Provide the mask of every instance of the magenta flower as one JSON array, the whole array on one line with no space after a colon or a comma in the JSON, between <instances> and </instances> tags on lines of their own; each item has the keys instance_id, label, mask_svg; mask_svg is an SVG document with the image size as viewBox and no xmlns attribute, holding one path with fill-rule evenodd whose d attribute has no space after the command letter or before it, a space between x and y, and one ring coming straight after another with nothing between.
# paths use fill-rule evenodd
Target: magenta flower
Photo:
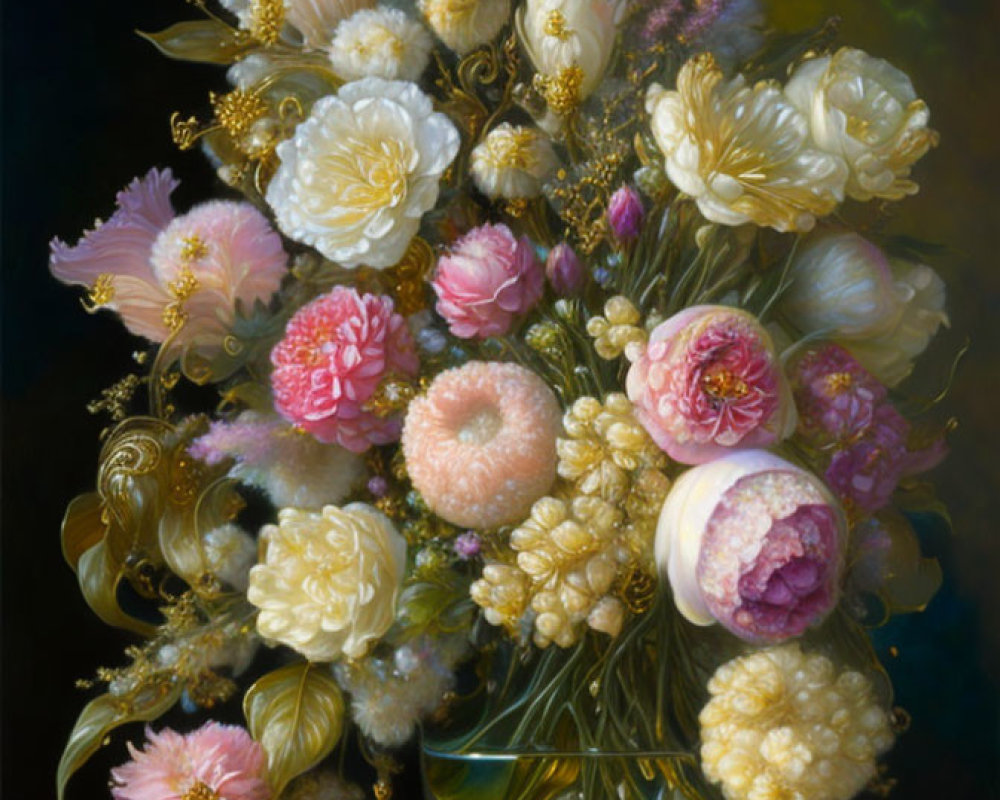
<instances>
[{"instance_id":1,"label":"magenta flower","mask_svg":"<svg viewBox=\"0 0 1000 800\"><path fill-rule=\"evenodd\" d=\"M659 446L675 460L687 464L704 463L735 448L759 448L789 436L795 426L795 410L790 391L777 360L772 341L757 319L745 311L719 306L697 306L679 312L652 331L647 347L626 351L633 363L627 375L627 392L636 409L637 417Z\"/></svg>"},{"instance_id":2,"label":"magenta flower","mask_svg":"<svg viewBox=\"0 0 1000 800\"><path fill-rule=\"evenodd\" d=\"M544 286L544 274L530 241L524 237L518 240L504 224L486 224L470 231L455 243L451 251L439 260L435 277L432 284L438 298L436 309L447 322L452 335L462 338L486 338L505 334L510 328L514 317L530 310L540 299Z\"/></svg>"},{"instance_id":3,"label":"magenta flower","mask_svg":"<svg viewBox=\"0 0 1000 800\"><path fill-rule=\"evenodd\" d=\"M362 452L372 445L385 444L398 439L402 422L396 417L379 417L364 407L383 379L389 375L414 376L419 366L412 340L403 317L394 312L391 297L360 294L352 288L338 286L300 309L289 321L283 340L271 351L273 370L271 380L275 408L286 419L326 443L335 442L354 452Z\"/></svg>"},{"instance_id":4,"label":"magenta flower","mask_svg":"<svg viewBox=\"0 0 1000 800\"><path fill-rule=\"evenodd\" d=\"M655 548L657 565L669 580L678 610L693 623L706 626L717 621L741 638L756 643L780 641L800 634L824 617L836 604L844 559L846 525L843 514L832 495L817 477L763 450L749 450L729 454L685 472L673 485L663 508L657 529Z\"/></svg>"},{"instance_id":5,"label":"magenta flower","mask_svg":"<svg viewBox=\"0 0 1000 800\"><path fill-rule=\"evenodd\" d=\"M868 430L873 422L876 409L886 401L887 391L850 353L838 345L824 343L807 349L795 358L790 368L789 375L799 416L799 430L806 439L819 447L834 443L847 444Z\"/></svg>"},{"instance_id":6,"label":"magenta flower","mask_svg":"<svg viewBox=\"0 0 1000 800\"><path fill-rule=\"evenodd\" d=\"M641 199L635 189L625 184L617 190L610 198L607 210L607 218L611 231L617 240L623 242L630 242L637 238L640 232L645 213Z\"/></svg>"},{"instance_id":7,"label":"magenta flower","mask_svg":"<svg viewBox=\"0 0 1000 800\"><path fill-rule=\"evenodd\" d=\"M466 561L476 557L481 552L481 541L478 535L472 531L468 531L456 537L453 543L453 550L460 560Z\"/></svg>"},{"instance_id":8,"label":"magenta flower","mask_svg":"<svg viewBox=\"0 0 1000 800\"><path fill-rule=\"evenodd\" d=\"M557 295L564 297L575 295L583 288L585 275L584 270L579 258L571 247L563 241L550 250L545 263L545 273L551 286Z\"/></svg>"},{"instance_id":9,"label":"magenta flower","mask_svg":"<svg viewBox=\"0 0 1000 800\"><path fill-rule=\"evenodd\" d=\"M115 310L131 332L158 343L173 335L175 344L211 351L220 348L233 323L238 305L250 308L256 301L268 302L286 273L287 259L281 241L264 216L250 204L225 201L204 203L176 219L168 197L178 184L169 171L153 170L142 180L136 179L117 198L118 208L112 218L86 234L74 248L56 239L51 242L50 268L54 276L65 283L88 286L90 306Z\"/></svg>"},{"instance_id":10,"label":"magenta flower","mask_svg":"<svg viewBox=\"0 0 1000 800\"><path fill-rule=\"evenodd\" d=\"M911 451L908 445L912 430L910 423L886 402L875 410L872 422L863 437L835 453L824 475L830 485L847 504L869 514L887 506L901 479L923 472L939 464L947 456L947 446L941 437L926 447Z\"/></svg>"},{"instance_id":11,"label":"magenta flower","mask_svg":"<svg viewBox=\"0 0 1000 800\"><path fill-rule=\"evenodd\" d=\"M141 751L129 743L131 761L112 770L112 796L117 800L188 800L195 797L214 798L221 800L269 800L271 792L267 779L267 757L261 745L253 740L243 728L210 722L185 736L166 727L158 733L146 728L147 743Z\"/></svg>"}]
</instances>

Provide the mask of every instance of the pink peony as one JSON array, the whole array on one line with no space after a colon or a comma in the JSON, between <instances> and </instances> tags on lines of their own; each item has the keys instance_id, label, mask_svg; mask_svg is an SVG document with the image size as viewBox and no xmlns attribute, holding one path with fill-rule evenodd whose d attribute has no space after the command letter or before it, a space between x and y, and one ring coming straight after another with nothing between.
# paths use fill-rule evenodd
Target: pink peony
<instances>
[{"instance_id":1,"label":"pink peony","mask_svg":"<svg viewBox=\"0 0 1000 800\"><path fill-rule=\"evenodd\" d=\"M504 224L486 224L470 231L456 243L450 252L439 260L436 275L432 284L438 298L436 310L448 322L451 333L460 338L486 338L505 334L510 328L514 317L530 310L540 299L544 286L544 273L528 238L517 239Z\"/></svg>"},{"instance_id":2,"label":"pink peony","mask_svg":"<svg viewBox=\"0 0 1000 800\"><path fill-rule=\"evenodd\" d=\"M374 445L385 444L398 439L401 425L397 417L380 418L364 407L384 378L391 375L415 376L419 366L413 343L404 318L394 312L391 297L361 294L352 288L337 286L330 292L317 298L300 309L287 324L284 338L272 349L271 360L274 366L271 379L275 408L286 419L326 443L335 442L357 454Z\"/></svg>"},{"instance_id":3,"label":"pink peony","mask_svg":"<svg viewBox=\"0 0 1000 800\"><path fill-rule=\"evenodd\" d=\"M676 605L686 619L704 626L717 621L741 638L754 642L775 642L798 635L824 617L836 604L843 565L846 530L845 517L831 494L817 477L763 450L738 451L687 471L675 482L661 512L656 535L656 562L669 579Z\"/></svg>"},{"instance_id":4,"label":"pink peony","mask_svg":"<svg viewBox=\"0 0 1000 800\"><path fill-rule=\"evenodd\" d=\"M770 336L750 313L722 306L697 306L682 311L655 328L646 347L626 351L633 362L627 377L627 392L636 409L637 417L659 446L680 463L701 464L734 449L764 447L791 434L795 425L795 410L789 388L778 363Z\"/></svg>"},{"instance_id":5,"label":"pink peony","mask_svg":"<svg viewBox=\"0 0 1000 800\"><path fill-rule=\"evenodd\" d=\"M407 467L412 483L435 513L457 526L480 529L522 521L536 500L548 491L556 476L556 439L561 427L561 412L550 386L530 370L514 364L494 362L471 362L437 375L426 394L415 399L408 408L402 442Z\"/></svg>"},{"instance_id":6,"label":"pink peony","mask_svg":"<svg viewBox=\"0 0 1000 800\"><path fill-rule=\"evenodd\" d=\"M279 235L273 231L265 217L250 204L222 201L206 203L175 219L168 197L177 185L169 170L151 170L143 180L136 179L117 198L118 208L112 218L86 234L74 248L56 239L51 242L50 268L54 276L65 283L88 286L91 305L115 310L129 330L154 342L163 342L175 332L175 344L211 350L220 348L233 323L238 303L248 307L257 301L267 302L278 288L286 271L287 259Z\"/></svg>"},{"instance_id":7,"label":"pink peony","mask_svg":"<svg viewBox=\"0 0 1000 800\"><path fill-rule=\"evenodd\" d=\"M192 798L217 798L221 800L269 800L271 792L267 779L267 758L263 749L243 728L211 722L184 736L166 727L158 733L146 728L147 744L141 751L129 743L131 761L112 770L112 796L117 800L188 800Z\"/></svg>"}]
</instances>

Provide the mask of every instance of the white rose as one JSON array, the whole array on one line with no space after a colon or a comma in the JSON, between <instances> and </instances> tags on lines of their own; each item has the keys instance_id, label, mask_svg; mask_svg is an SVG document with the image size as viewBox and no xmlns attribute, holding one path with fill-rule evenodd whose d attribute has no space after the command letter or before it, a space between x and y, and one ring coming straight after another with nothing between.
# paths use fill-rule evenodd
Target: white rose
<instances>
[{"instance_id":1,"label":"white rose","mask_svg":"<svg viewBox=\"0 0 1000 800\"><path fill-rule=\"evenodd\" d=\"M418 7L432 29L447 46L458 54L463 55L476 47L492 40L500 31L510 18L511 8L510 0L418 0Z\"/></svg>"},{"instance_id":2,"label":"white rose","mask_svg":"<svg viewBox=\"0 0 1000 800\"><path fill-rule=\"evenodd\" d=\"M387 268L399 262L420 225L421 216L436 204L440 177L458 153L459 133L445 115L433 111L431 100L413 83L368 78L344 85L336 95L317 100L308 119L297 127L294 136L277 147L280 164L267 192L267 199L283 232L291 238L314 247L331 260L351 269L363 264L375 268Z\"/></svg>"},{"instance_id":3,"label":"white rose","mask_svg":"<svg viewBox=\"0 0 1000 800\"><path fill-rule=\"evenodd\" d=\"M543 181L554 168L557 162L556 156L548 137L536 129L520 126L514 126L505 122L495 127L471 153L471 172L477 188L490 198L518 199L535 197L541 193Z\"/></svg>"},{"instance_id":4,"label":"white rose","mask_svg":"<svg viewBox=\"0 0 1000 800\"><path fill-rule=\"evenodd\" d=\"M809 120L814 141L821 149L845 158L850 170L845 192L853 198L864 201L877 197L895 200L917 192L918 185L909 178L911 166L938 142L938 133L927 128L929 111L925 103L918 98L908 76L884 60L872 57L860 50L844 47L833 55L807 61L796 70L785 89L787 97Z\"/></svg>"},{"instance_id":5,"label":"white rose","mask_svg":"<svg viewBox=\"0 0 1000 800\"><path fill-rule=\"evenodd\" d=\"M887 257L875 244L852 232L835 232L810 237L797 252L789 270L790 286L781 299L781 308L786 317L805 334L822 333L832 338L878 336L891 330L900 322L905 301L896 285Z\"/></svg>"},{"instance_id":6,"label":"white rose","mask_svg":"<svg viewBox=\"0 0 1000 800\"><path fill-rule=\"evenodd\" d=\"M941 278L927 265L892 259L890 263L898 296L902 299L903 309L898 321L888 332L874 338L846 339L839 340L868 371L886 385L895 386L911 373L914 359L924 351L941 325L948 326L949 320L945 310L945 285Z\"/></svg>"},{"instance_id":7,"label":"white rose","mask_svg":"<svg viewBox=\"0 0 1000 800\"><path fill-rule=\"evenodd\" d=\"M540 85L552 110L558 113L569 112L598 87L610 60L617 32L617 24L626 6L621 0L527 0L516 14L516 25L519 37L540 77Z\"/></svg>"},{"instance_id":8,"label":"white rose","mask_svg":"<svg viewBox=\"0 0 1000 800\"><path fill-rule=\"evenodd\" d=\"M360 659L373 641L384 635L394 621L396 601L405 572L406 544L389 519L367 504L355 503L341 509L329 505L319 513L286 508L279 513L279 524L265 526L260 534L265 546L265 561L251 569L247 597L260 611L256 625L261 636L286 644L312 661L331 662L342 656Z\"/></svg>"},{"instance_id":9,"label":"white rose","mask_svg":"<svg viewBox=\"0 0 1000 800\"><path fill-rule=\"evenodd\" d=\"M433 44L430 36L422 25L398 9L379 8L371 10L362 10L338 25L329 50L332 65L338 76L349 81L371 76L387 79L417 80L427 66Z\"/></svg>"},{"instance_id":10,"label":"white rose","mask_svg":"<svg viewBox=\"0 0 1000 800\"><path fill-rule=\"evenodd\" d=\"M674 92L655 84L650 87L645 101L655 139L664 156L667 176L679 189L694 198L705 218L724 225L740 225L749 222L783 231L809 231L818 217L831 213L841 200L848 169L842 158L817 150L810 140L807 119L790 104L777 84L763 81L749 88L741 75L727 82L711 54L703 53L689 60L681 69Z\"/></svg>"}]
</instances>

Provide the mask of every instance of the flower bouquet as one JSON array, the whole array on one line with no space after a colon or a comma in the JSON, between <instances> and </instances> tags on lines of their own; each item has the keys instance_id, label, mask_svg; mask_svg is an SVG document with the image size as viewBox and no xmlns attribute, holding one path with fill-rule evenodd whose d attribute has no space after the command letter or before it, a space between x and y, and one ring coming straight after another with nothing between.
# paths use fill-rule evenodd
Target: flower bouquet
<instances>
[{"instance_id":1,"label":"flower bouquet","mask_svg":"<svg viewBox=\"0 0 1000 800\"><path fill-rule=\"evenodd\" d=\"M430 798L844 798L892 784L876 764L905 723L867 634L891 615L923 609L942 580L938 564L921 553L919 528L944 511L919 476L944 458L946 425L932 421L935 406L898 388L946 317L943 286L921 241L882 233L891 205L918 190L910 169L938 141L909 78L885 61L836 42L835 23L797 35L775 35L753 0L219 0L192 0L198 17L144 36L169 57L228 66L228 90L210 93L200 117L174 113L169 124L179 149L200 148L220 177L220 197L181 211L170 203L177 182L168 169L153 169L120 192L113 215L72 245L52 240L50 270L61 282L83 286L86 310L110 309L142 343L130 371L90 408L108 414L94 490L70 502L61 534L65 556L97 617L138 637L124 665L100 669L58 767L58 793L116 727L147 721L147 738L110 777L117 800L247 800L361 797L366 774L378 799L391 797L398 750L420 732L423 792ZM241 697L246 728L198 720L181 733L154 722L175 705L196 714Z\"/></svg>"}]
</instances>

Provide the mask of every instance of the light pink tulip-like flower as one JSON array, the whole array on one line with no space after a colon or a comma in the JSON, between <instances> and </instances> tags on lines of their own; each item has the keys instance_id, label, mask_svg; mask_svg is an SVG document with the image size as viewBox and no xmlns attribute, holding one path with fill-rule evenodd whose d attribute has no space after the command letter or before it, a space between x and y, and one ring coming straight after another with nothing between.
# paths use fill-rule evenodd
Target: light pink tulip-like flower
<instances>
[{"instance_id":1,"label":"light pink tulip-like flower","mask_svg":"<svg viewBox=\"0 0 1000 800\"><path fill-rule=\"evenodd\" d=\"M141 751L128 743L132 760L112 770L112 796L117 800L184 800L195 797L213 797L222 800L269 800L272 795L267 779L267 757L261 745L253 740L243 728L210 722L185 736L167 727L158 733L146 728L147 744Z\"/></svg>"},{"instance_id":2,"label":"light pink tulip-like flower","mask_svg":"<svg viewBox=\"0 0 1000 800\"><path fill-rule=\"evenodd\" d=\"M225 201L204 203L176 219L168 197L178 184L169 171L152 170L117 195L117 209L111 219L85 234L74 248L56 239L51 243L50 270L63 283L88 286L90 307L115 310L132 333L160 343L175 333L174 344L210 349L220 347L233 323L238 303L248 309L257 301L266 302L279 287L288 261L279 237L262 214L249 204Z\"/></svg>"},{"instance_id":3,"label":"light pink tulip-like flower","mask_svg":"<svg viewBox=\"0 0 1000 800\"><path fill-rule=\"evenodd\" d=\"M359 294L354 288L338 286L302 307L289 321L283 340L272 350L271 360L275 368L271 377L275 408L286 419L326 443L335 442L353 452L363 452L373 445L385 444L398 439L401 423L397 417L379 417L364 407L384 378L392 374L407 377L417 374L419 364L404 317L394 312L391 297Z\"/></svg>"},{"instance_id":4,"label":"light pink tulip-like flower","mask_svg":"<svg viewBox=\"0 0 1000 800\"><path fill-rule=\"evenodd\" d=\"M764 450L747 450L732 453L687 471L675 482L660 514L654 551L659 569L668 577L678 611L697 625L720 623L742 639L754 642L775 642L797 636L824 617L837 602L846 536L845 517L833 496L817 477Z\"/></svg>"},{"instance_id":5,"label":"light pink tulip-like flower","mask_svg":"<svg viewBox=\"0 0 1000 800\"><path fill-rule=\"evenodd\" d=\"M432 284L438 298L436 310L447 321L452 334L461 338L486 338L505 334L510 328L514 317L530 310L540 299L544 286L544 271L536 256L530 241L524 237L517 239L506 225L500 224L486 224L472 230L456 242L451 251L439 260L435 277Z\"/></svg>"},{"instance_id":6,"label":"light pink tulip-like flower","mask_svg":"<svg viewBox=\"0 0 1000 800\"><path fill-rule=\"evenodd\" d=\"M631 348L625 352L633 362L627 377L627 394L635 406L637 417L659 446L678 462L690 464L701 464L737 448L760 448L782 439L794 432L796 418L791 393L778 362L771 338L754 316L745 311L721 306L694 306L675 315L654 329L647 346Z\"/></svg>"}]
</instances>

